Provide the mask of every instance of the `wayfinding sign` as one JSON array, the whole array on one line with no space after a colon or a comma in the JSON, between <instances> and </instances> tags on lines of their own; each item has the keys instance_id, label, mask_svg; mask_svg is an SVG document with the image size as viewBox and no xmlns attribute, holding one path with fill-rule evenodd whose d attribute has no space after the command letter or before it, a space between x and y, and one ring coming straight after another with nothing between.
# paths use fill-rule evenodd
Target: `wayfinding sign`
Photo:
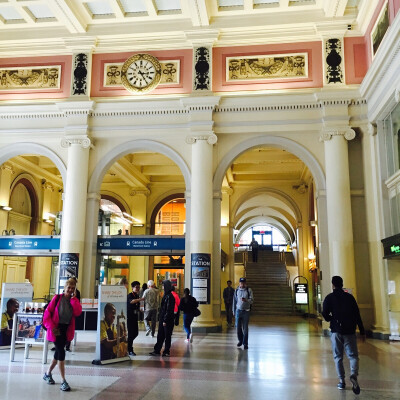
<instances>
[{"instance_id":1,"label":"wayfinding sign","mask_svg":"<svg viewBox=\"0 0 400 400\"><path fill-rule=\"evenodd\" d=\"M33 235L25 236L16 235L14 236L0 236L0 255L13 255L28 256L32 255L49 256L53 256L58 254L60 246L60 236L37 236Z\"/></svg>"},{"instance_id":2,"label":"wayfinding sign","mask_svg":"<svg viewBox=\"0 0 400 400\"><path fill-rule=\"evenodd\" d=\"M307 305L308 303L308 284L306 283L296 283L294 284L295 294L295 303L298 304L303 304Z\"/></svg>"}]
</instances>

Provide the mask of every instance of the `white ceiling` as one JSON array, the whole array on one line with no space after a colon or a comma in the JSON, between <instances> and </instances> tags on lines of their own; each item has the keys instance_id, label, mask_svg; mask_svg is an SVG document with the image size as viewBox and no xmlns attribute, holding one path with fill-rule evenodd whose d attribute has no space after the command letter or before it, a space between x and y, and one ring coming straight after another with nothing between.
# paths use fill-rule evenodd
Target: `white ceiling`
<instances>
[{"instance_id":1,"label":"white ceiling","mask_svg":"<svg viewBox=\"0 0 400 400\"><path fill-rule=\"evenodd\" d=\"M363 35L379 0L0 0L0 57L21 53L34 53L39 48L42 53L64 52L74 42L78 46L86 36L85 46L91 41L96 51L103 52L109 49L121 51L127 48L145 49L170 48L191 48L193 37L197 40L203 37L217 46L248 44L275 43L292 41L318 40L329 31L342 33L346 35ZM352 27L351 31L346 30L350 24Z\"/></svg>"}]
</instances>

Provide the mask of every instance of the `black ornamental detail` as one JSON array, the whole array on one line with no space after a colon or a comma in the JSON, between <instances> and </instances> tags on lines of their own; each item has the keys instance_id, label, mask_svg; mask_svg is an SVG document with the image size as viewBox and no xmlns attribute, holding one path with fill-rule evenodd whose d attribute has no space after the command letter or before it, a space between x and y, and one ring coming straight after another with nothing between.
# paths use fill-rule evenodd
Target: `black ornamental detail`
<instances>
[{"instance_id":1,"label":"black ornamental detail","mask_svg":"<svg viewBox=\"0 0 400 400\"><path fill-rule=\"evenodd\" d=\"M341 49L341 39L328 39L325 46L326 54L326 61L327 65L326 72L326 80L328 84L335 83L343 83L343 73L341 65L342 64Z\"/></svg>"},{"instance_id":2,"label":"black ornamental detail","mask_svg":"<svg viewBox=\"0 0 400 400\"><path fill-rule=\"evenodd\" d=\"M87 76L88 56L83 53L79 54L75 55L74 62L74 77L72 95L87 95Z\"/></svg>"},{"instance_id":3,"label":"black ornamental detail","mask_svg":"<svg viewBox=\"0 0 400 400\"><path fill-rule=\"evenodd\" d=\"M198 47L195 52L195 71L194 86L194 90L210 90L210 53L208 48L204 47Z\"/></svg>"}]
</instances>

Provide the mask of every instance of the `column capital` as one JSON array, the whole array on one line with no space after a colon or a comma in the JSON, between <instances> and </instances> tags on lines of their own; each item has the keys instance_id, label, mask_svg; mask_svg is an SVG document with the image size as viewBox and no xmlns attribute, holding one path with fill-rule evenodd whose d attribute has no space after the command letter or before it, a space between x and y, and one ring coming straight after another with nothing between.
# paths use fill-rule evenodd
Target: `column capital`
<instances>
[{"instance_id":1,"label":"column capital","mask_svg":"<svg viewBox=\"0 0 400 400\"><path fill-rule=\"evenodd\" d=\"M86 136L65 136L61 141L61 147L66 148L70 147L72 145L79 145L83 147L81 148L92 148L93 144L90 138Z\"/></svg>"},{"instance_id":2,"label":"column capital","mask_svg":"<svg viewBox=\"0 0 400 400\"><path fill-rule=\"evenodd\" d=\"M369 122L371 123L368 123L368 132L370 135L371 136L375 136L377 133L377 125L373 123Z\"/></svg>"},{"instance_id":3,"label":"column capital","mask_svg":"<svg viewBox=\"0 0 400 400\"><path fill-rule=\"evenodd\" d=\"M331 140L333 136L342 136L348 141L352 140L356 137L356 133L352 128L348 127L341 127L339 128L325 128L322 132L320 136L320 141L327 141Z\"/></svg>"},{"instance_id":4,"label":"column capital","mask_svg":"<svg viewBox=\"0 0 400 400\"><path fill-rule=\"evenodd\" d=\"M224 194L232 195L234 193L234 189L232 187L228 186L229 187L222 187L221 192Z\"/></svg>"},{"instance_id":5,"label":"column capital","mask_svg":"<svg viewBox=\"0 0 400 400\"><path fill-rule=\"evenodd\" d=\"M47 190L51 192L54 192L54 187L52 183L51 185L51 183L44 180L44 183L43 181L42 186L43 190Z\"/></svg>"},{"instance_id":6,"label":"column capital","mask_svg":"<svg viewBox=\"0 0 400 400\"><path fill-rule=\"evenodd\" d=\"M186 138L186 143L189 144L194 144L196 141L201 140L205 140L209 143L207 144L213 145L217 143L218 139L218 137L213 133L209 133L211 134L203 133L205 134L191 135L187 137Z\"/></svg>"},{"instance_id":7,"label":"column capital","mask_svg":"<svg viewBox=\"0 0 400 400\"><path fill-rule=\"evenodd\" d=\"M4 163L0 168L1 170L9 172L10 174L14 174L15 172L15 171L12 165L8 163Z\"/></svg>"},{"instance_id":8,"label":"column capital","mask_svg":"<svg viewBox=\"0 0 400 400\"><path fill-rule=\"evenodd\" d=\"M130 188L129 193L130 196L141 195L143 195L147 197L151 194L151 191L147 188Z\"/></svg>"}]
</instances>

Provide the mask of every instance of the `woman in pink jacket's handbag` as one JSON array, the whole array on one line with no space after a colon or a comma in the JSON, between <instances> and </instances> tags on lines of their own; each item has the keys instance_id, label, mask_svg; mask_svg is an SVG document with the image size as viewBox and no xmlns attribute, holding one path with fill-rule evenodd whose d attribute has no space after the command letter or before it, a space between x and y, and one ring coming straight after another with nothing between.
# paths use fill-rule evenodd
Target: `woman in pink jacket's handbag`
<instances>
[{"instance_id":1,"label":"woman in pink jacket's handbag","mask_svg":"<svg viewBox=\"0 0 400 400\"><path fill-rule=\"evenodd\" d=\"M57 363L61 374L62 382L60 389L63 391L69 391L70 387L65 378L65 346L67 341L72 341L75 331L75 317L79 316L82 312L82 308L80 303L76 296L76 280L72 278L65 283L64 294L54 296L44 313L43 319L43 323L47 330L47 339L55 343L55 349L54 358L43 378L49 384L56 384L52 376L52 372Z\"/></svg>"}]
</instances>

